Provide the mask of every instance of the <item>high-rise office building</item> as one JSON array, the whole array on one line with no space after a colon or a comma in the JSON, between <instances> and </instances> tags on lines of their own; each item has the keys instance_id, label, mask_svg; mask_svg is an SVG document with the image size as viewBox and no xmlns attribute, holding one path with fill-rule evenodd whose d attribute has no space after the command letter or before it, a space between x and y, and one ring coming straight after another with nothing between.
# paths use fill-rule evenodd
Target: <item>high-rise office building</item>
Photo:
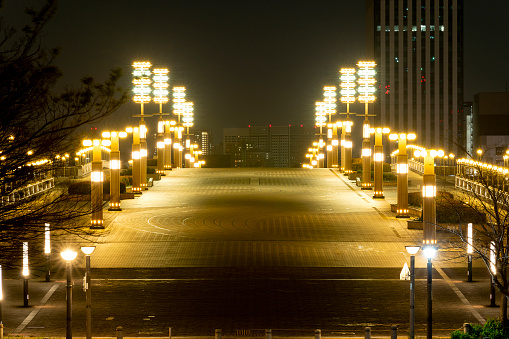
<instances>
[{"instance_id":1,"label":"high-rise office building","mask_svg":"<svg viewBox=\"0 0 509 339\"><path fill-rule=\"evenodd\" d=\"M305 127L301 125L291 126L250 126L246 128L226 128L223 130L224 144L224 154L229 154L233 156L234 167L281 167L286 168L301 167L303 163L307 161L305 155L308 149L316 139L314 126L310 127Z\"/></svg>"},{"instance_id":2,"label":"high-rise office building","mask_svg":"<svg viewBox=\"0 0 509 339\"><path fill-rule=\"evenodd\" d=\"M463 0L367 0L367 16L368 54L376 63L378 92L374 110L376 125L387 126L398 132L415 132L417 136L417 144L430 148L441 148L448 152L457 152L465 147L465 126L463 110Z\"/></svg>"}]
</instances>

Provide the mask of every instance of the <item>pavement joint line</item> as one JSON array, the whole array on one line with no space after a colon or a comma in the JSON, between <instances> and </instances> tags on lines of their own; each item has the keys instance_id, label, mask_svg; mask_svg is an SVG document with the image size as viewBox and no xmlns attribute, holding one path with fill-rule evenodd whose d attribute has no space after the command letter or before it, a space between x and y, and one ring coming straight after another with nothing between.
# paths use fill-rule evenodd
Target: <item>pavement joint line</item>
<instances>
[{"instance_id":1,"label":"pavement joint line","mask_svg":"<svg viewBox=\"0 0 509 339\"><path fill-rule=\"evenodd\" d=\"M25 319L15 330L14 333L20 333L33 319L46 303L59 286L59 284L57 283L53 285L40 302Z\"/></svg>"},{"instance_id":2,"label":"pavement joint line","mask_svg":"<svg viewBox=\"0 0 509 339\"><path fill-rule=\"evenodd\" d=\"M341 180L353 191L360 197L362 198L362 195L355 189L346 181L339 175L331 169L329 170L337 177Z\"/></svg>"},{"instance_id":3,"label":"pavement joint line","mask_svg":"<svg viewBox=\"0 0 509 339\"><path fill-rule=\"evenodd\" d=\"M454 283L440 267L436 265L434 265L436 270L449 285L459 298L468 308L475 317L481 324L485 324L486 320L482 317L478 311L473 308L473 307L467 299Z\"/></svg>"}]
</instances>

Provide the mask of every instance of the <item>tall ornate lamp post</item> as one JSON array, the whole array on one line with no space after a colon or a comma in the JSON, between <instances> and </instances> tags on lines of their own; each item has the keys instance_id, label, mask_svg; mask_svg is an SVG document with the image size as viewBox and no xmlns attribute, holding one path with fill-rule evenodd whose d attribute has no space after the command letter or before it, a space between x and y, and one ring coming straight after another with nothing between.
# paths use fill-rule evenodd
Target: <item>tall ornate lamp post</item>
<instances>
[{"instance_id":1,"label":"tall ornate lamp post","mask_svg":"<svg viewBox=\"0 0 509 339\"><path fill-rule=\"evenodd\" d=\"M318 140L319 148L324 144L323 137L323 127L325 127L327 123L326 112L326 103L322 101L320 101L315 103L315 125L320 128L319 129L319 136ZM319 164L318 167L323 167L323 165Z\"/></svg>"},{"instance_id":2,"label":"tall ornate lamp post","mask_svg":"<svg viewBox=\"0 0 509 339\"><path fill-rule=\"evenodd\" d=\"M103 229L103 211L102 207L103 203L103 180L104 178L102 168L102 146L111 146L111 140L103 140L96 139L92 140L83 140L83 146L93 146L93 156L91 178L91 199L92 211L91 228L99 229Z\"/></svg>"},{"instance_id":3,"label":"tall ornate lamp post","mask_svg":"<svg viewBox=\"0 0 509 339\"><path fill-rule=\"evenodd\" d=\"M169 71L167 68L158 68L153 70L154 102L159 104L159 115L157 133L157 173L164 174L165 156L164 131L164 124L163 115L168 115L168 113L163 113L162 105L169 101L168 96L169 93L167 89L169 85L168 84L169 79L168 75Z\"/></svg>"},{"instance_id":4,"label":"tall ornate lamp post","mask_svg":"<svg viewBox=\"0 0 509 339\"><path fill-rule=\"evenodd\" d=\"M183 128L181 125L181 117L184 113L185 105L185 87L181 86L177 87L173 87L173 114L177 115L177 122L174 130L175 134L174 151L174 167L178 168L182 168L182 134Z\"/></svg>"},{"instance_id":5,"label":"tall ornate lamp post","mask_svg":"<svg viewBox=\"0 0 509 339\"><path fill-rule=\"evenodd\" d=\"M194 124L194 113L193 102L187 101L184 104L184 111L182 119L183 127L187 128L186 129L186 138L185 143L186 153L186 168L190 168L192 163L187 161L188 158L187 155L190 155L189 160L192 156L191 145L193 141L190 136L190 129Z\"/></svg>"},{"instance_id":6,"label":"tall ornate lamp post","mask_svg":"<svg viewBox=\"0 0 509 339\"><path fill-rule=\"evenodd\" d=\"M132 192L136 194L141 194L141 171L140 138L139 127L130 127L126 129L126 133L133 133L132 156L131 154L132 160Z\"/></svg>"},{"instance_id":7,"label":"tall ornate lamp post","mask_svg":"<svg viewBox=\"0 0 509 339\"><path fill-rule=\"evenodd\" d=\"M331 159L332 159L331 163L329 167L332 168L338 168L339 166L338 151L339 142L338 137L338 129L342 127L342 122L338 121L339 122L333 123L328 125L328 139L330 140L330 144L327 147L328 154L331 153Z\"/></svg>"},{"instance_id":8,"label":"tall ornate lamp post","mask_svg":"<svg viewBox=\"0 0 509 339\"><path fill-rule=\"evenodd\" d=\"M374 159L374 194L373 198L378 199L384 199L383 186L383 163L384 157L382 141L382 137L384 133L386 134L390 132L390 128L374 128L375 134Z\"/></svg>"},{"instance_id":9,"label":"tall ornate lamp post","mask_svg":"<svg viewBox=\"0 0 509 339\"><path fill-rule=\"evenodd\" d=\"M121 211L120 190L120 174L121 166L119 146L119 138L123 138L127 137L127 132L103 132L102 137L110 140L111 147L110 154L110 194L109 211Z\"/></svg>"},{"instance_id":10,"label":"tall ornate lamp post","mask_svg":"<svg viewBox=\"0 0 509 339\"><path fill-rule=\"evenodd\" d=\"M81 248L82 252L86 255L86 267L85 284L84 288L86 292L86 339L92 339L91 328L91 279L90 260L90 256L95 249L95 246L85 246Z\"/></svg>"},{"instance_id":11,"label":"tall ornate lamp post","mask_svg":"<svg viewBox=\"0 0 509 339\"><path fill-rule=\"evenodd\" d=\"M172 140L171 133L174 132L175 124L176 126L176 121L172 120L171 121L167 120L164 123L164 154L165 152L164 159L164 169L167 170L171 170L172 168Z\"/></svg>"},{"instance_id":12,"label":"tall ornate lamp post","mask_svg":"<svg viewBox=\"0 0 509 339\"><path fill-rule=\"evenodd\" d=\"M356 80L355 76L356 70L353 68L341 68L340 84L341 90L340 92L341 96L340 101L346 104L347 109L346 113L340 113L342 114L346 114L346 120L342 123L341 146L341 169L345 174L349 174L351 171L352 151L351 128L353 123L350 119L349 105L355 102L355 92Z\"/></svg>"},{"instance_id":13,"label":"tall ornate lamp post","mask_svg":"<svg viewBox=\"0 0 509 339\"><path fill-rule=\"evenodd\" d=\"M376 66L375 62L369 61L368 62L362 61L356 65L360 68L358 72L359 74L358 82L359 86L358 90L360 94L357 101L365 103L365 110L363 126L362 160L363 174L363 180L361 189L366 190L372 189L371 180L371 150L370 127L368 110L369 104L375 102L375 97L374 95L375 89L374 85L376 81L374 77L375 73L374 67Z\"/></svg>"},{"instance_id":14,"label":"tall ornate lamp post","mask_svg":"<svg viewBox=\"0 0 509 339\"><path fill-rule=\"evenodd\" d=\"M147 131L144 119L145 116L144 111L144 104L151 102L151 88L150 86L152 82L150 78L151 74L150 67L152 66L150 62L134 62L133 65L134 70L133 73L133 80L135 96L133 98L134 102L141 104L141 111L140 115L134 115L134 117L140 117L139 132L139 140L140 172L141 170L140 179L140 190L145 190L147 185L146 183L147 155L146 135ZM133 140L133 153L135 152L135 148L134 137ZM133 157L133 173L134 171L134 164L135 160Z\"/></svg>"},{"instance_id":15,"label":"tall ornate lamp post","mask_svg":"<svg viewBox=\"0 0 509 339\"><path fill-rule=\"evenodd\" d=\"M61 256L66 262L66 267L67 283L66 287L67 305L66 309L67 313L66 320L66 339L72 339L72 261L77 257L77 253L73 251L68 249L68 250L61 252Z\"/></svg>"},{"instance_id":16,"label":"tall ornate lamp post","mask_svg":"<svg viewBox=\"0 0 509 339\"><path fill-rule=\"evenodd\" d=\"M336 86L324 86L324 100L325 112L328 116L327 133L327 158L326 160L327 164L327 168L332 168L333 166L332 141L333 137L332 120L332 115L336 113Z\"/></svg>"},{"instance_id":17,"label":"tall ornate lamp post","mask_svg":"<svg viewBox=\"0 0 509 339\"><path fill-rule=\"evenodd\" d=\"M435 201L436 195L436 177L434 169L434 158L438 156L443 157L443 151L429 150L418 150L413 154L417 157L421 156L424 157L424 167L422 193L423 199L423 207L422 211L423 217L423 252L428 260L427 267L427 339L432 339L432 260L436 253L437 248L436 233L436 205Z\"/></svg>"},{"instance_id":18,"label":"tall ornate lamp post","mask_svg":"<svg viewBox=\"0 0 509 339\"><path fill-rule=\"evenodd\" d=\"M406 147L407 145L407 140L414 140L416 137L414 133L400 133L396 134L392 134L389 136L390 140L398 140L397 168L397 218L409 218L408 201L408 159Z\"/></svg>"}]
</instances>

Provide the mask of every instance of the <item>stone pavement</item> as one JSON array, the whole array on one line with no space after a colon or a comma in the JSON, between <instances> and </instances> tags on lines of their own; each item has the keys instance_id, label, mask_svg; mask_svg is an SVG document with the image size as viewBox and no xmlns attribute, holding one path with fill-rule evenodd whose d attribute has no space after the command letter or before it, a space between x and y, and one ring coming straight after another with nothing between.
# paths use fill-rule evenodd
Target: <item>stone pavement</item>
<instances>
[{"instance_id":1,"label":"stone pavement","mask_svg":"<svg viewBox=\"0 0 509 339\"><path fill-rule=\"evenodd\" d=\"M390 211L390 203L395 203L396 186L385 187L386 200L373 200L371 191L362 191L337 171L325 169L182 169L173 171L136 199L122 201L122 212L105 212L109 233L97 241L97 247L92 256L93 336L114 336L116 326L123 326L127 336L165 336L171 326L175 336L213 335L215 328L222 328L225 335L238 336L270 328L283 335L312 335L314 329L320 328L324 336L362 336L364 326L371 325L375 335L390 335L390 325L398 324L403 334L408 328L409 281L399 281L399 272L409 258L404 246L421 243L422 231L408 230L405 220L396 219ZM442 250L434 262L434 335L446 336L465 322L480 322L498 314L498 309L485 307L489 302L489 280L485 267L478 261L474 261L474 283L466 283L466 261L460 251ZM43 273L31 278L31 308L21 308L21 282L13 273L5 281L4 321L6 333L17 335L47 336L65 336L65 286L62 266L55 266L53 282L45 283ZM73 328L76 336L84 336L84 294L81 290L84 259L80 254L75 275ZM425 258L418 254L416 258L417 275L416 292L416 329L421 335L425 333ZM410 174L411 190L420 190L419 176ZM442 243L451 241L447 234L439 233Z\"/></svg>"}]
</instances>

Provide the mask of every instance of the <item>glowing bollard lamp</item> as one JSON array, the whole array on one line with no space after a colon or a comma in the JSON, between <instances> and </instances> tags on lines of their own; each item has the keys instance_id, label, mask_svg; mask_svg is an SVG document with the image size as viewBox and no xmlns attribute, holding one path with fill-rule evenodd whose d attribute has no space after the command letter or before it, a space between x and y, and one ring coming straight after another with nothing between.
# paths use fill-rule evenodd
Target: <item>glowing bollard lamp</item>
<instances>
[{"instance_id":1,"label":"glowing bollard lamp","mask_svg":"<svg viewBox=\"0 0 509 339\"><path fill-rule=\"evenodd\" d=\"M175 124L176 126L176 121L172 120L170 121L168 120L164 122L164 169L167 170L171 170L172 168L172 140L171 133L174 132Z\"/></svg>"},{"instance_id":2,"label":"glowing bollard lamp","mask_svg":"<svg viewBox=\"0 0 509 339\"><path fill-rule=\"evenodd\" d=\"M110 139L111 146L110 157L110 194L109 211L121 211L120 204L120 174L121 166L119 146L119 138L123 138L127 137L127 132L103 132L101 137Z\"/></svg>"},{"instance_id":3,"label":"glowing bollard lamp","mask_svg":"<svg viewBox=\"0 0 509 339\"><path fill-rule=\"evenodd\" d=\"M384 199L383 186L383 163L384 157L382 141L382 135L390 132L390 128L375 128L374 131L375 135L374 156L374 194L373 199Z\"/></svg>"},{"instance_id":4,"label":"glowing bollard lamp","mask_svg":"<svg viewBox=\"0 0 509 339\"><path fill-rule=\"evenodd\" d=\"M47 265L46 270L46 282L50 282L50 276L51 272L50 267L51 253L50 232L50 225L49 223L45 223L45 241L44 252L46 256L46 261Z\"/></svg>"},{"instance_id":5,"label":"glowing bollard lamp","mask_svg":"<svg viewBox=\"0 0 509 339\"><path fill-rule=\"evenodd\" d=\"M62 258L66 261L66 266L67 284L66 286L67 304L66 311L67 309L66 324L66 339L72 339L72 262L76 257L78 253L68 249L61 253Z\"/></svg>"},{"instance_id":6,"label":"glowing bollard lamp","mask_svg":"<svg viewBox=\"0 0 509 339\"><path fill-rule=\"evenodd\" d=\"M86 267L85 284L84 289L86 292L86 339L92 339L91 328L91 279L90 260L90 256L95 249L95 246L84 246L80 248L86 256Z\"/></svg>"},{"instance_id":7,"label":"glowing bollard lamp","mask_svg":"<svg viewBox=\"0 0 509 339\"><path fill-rule=\"evenodd\" d=\"M417 137L412 133L407 134L405 133L401 133L397 134L392 134L389 136L390 140L398 140L397 171L397 218L409 218L408 201L408 159L406 147L407 143L407 140L413 140Z\"/></svg>"},{"instance_id":8,"label":"glowing bollard lamp","mask_svg":"<svg viewBox=\"0 0 509 339\"><path fill-rule=\"evenodd\" d=\"M29 269L29 263L28 250L29 250L28 246L28 242L23 242L22 252L23 256L22 268L23 284L23 306L28 308L29 304L28 282L29 274L30 274Z\"/></svg>"},{"instance_id":9,"label":"glowing bollard lamp","mask_svg":"<svg viewBox=\"0 0 509 339\"><path fill-rule=\"evenodd\" d=\"M93 146L93 156L91 178L91 204L92 210L91 229L103 229L103 211L102 207L103 203L103 177L101 154L102 156L102 146L111 146L111 140L103 140L96 139L92 140L83 140L83 146Z\"/></svg>"},{"instance_id":10,"label":"glowing bollard lamp","mask_svg":"<svg viewBox=\"0 0 509 339\"><path fill-rule=\"evenodd\" d=\"M141 184L141 160L140 162L141 157L140 136L138 126L133 128L128 128L126 132L133 132L132 157L132 192L136 194L142 194L141 189L142 191Z\"/></svg>"}]
</instances>

